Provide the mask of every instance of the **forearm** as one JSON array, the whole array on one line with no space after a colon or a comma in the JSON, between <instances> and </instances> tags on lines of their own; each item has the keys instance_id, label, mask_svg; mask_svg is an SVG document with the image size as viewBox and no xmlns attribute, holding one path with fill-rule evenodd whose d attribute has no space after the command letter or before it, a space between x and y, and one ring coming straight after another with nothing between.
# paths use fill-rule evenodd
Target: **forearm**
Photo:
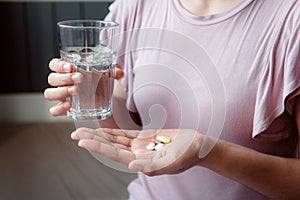
<instances>
[{"instance_id":1,"label":"forearm","mask_svg":"<svg viewBox=\"0 0 300 200\"><path fill-rule=\"evenodd\" d=\"M220 140L219 140L213 149L205 158L200 161L200 165L208 168L222 175L234 180L251 188L269 197L277 199L299 199L300 195L300 161L296 159L278 157L265 154L234 144Z\"/></svg>"}]
</instances>

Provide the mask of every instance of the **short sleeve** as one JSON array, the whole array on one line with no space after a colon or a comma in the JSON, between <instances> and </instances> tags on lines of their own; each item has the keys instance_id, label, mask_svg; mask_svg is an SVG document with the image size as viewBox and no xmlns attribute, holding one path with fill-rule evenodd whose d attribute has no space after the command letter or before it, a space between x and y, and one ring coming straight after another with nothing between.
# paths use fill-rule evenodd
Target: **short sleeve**
<instances>
[{"instance_id":1,"label":"short sleeve","mask_svg":"<svg viewBox=\"0 0 300 200\"><path fill-rule=\"evenodd\" d=\"M252 137L255 137L267 129L276 118L285 112L292 116L293 115L294 101L296 96L300 94L300 7L298 2L298 4L293 11L286 19L280 31L278 31L278 36L270 53L268 63L260 81L257 93L254 116Z\"/></svg>"}]
</instances>

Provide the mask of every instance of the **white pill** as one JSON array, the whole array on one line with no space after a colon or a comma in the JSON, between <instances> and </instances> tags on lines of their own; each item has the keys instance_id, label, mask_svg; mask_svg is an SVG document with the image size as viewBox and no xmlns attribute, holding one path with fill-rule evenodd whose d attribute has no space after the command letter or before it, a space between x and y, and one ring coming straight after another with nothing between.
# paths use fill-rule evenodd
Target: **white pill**
<instances>
[{"instance_id":1,"label":"white pill","mask_svg":"<svg viewBox=\"0 0 300 200\"><path fill-rule=\"evenodd\" d=\"M154 150L155 144L156 143L151 142L146 146L146 150Z\"/></svg>"},{"instance_id":2,"label":"white pill","mask_svg":"<svg viewBox=\"0 0 300 200\"><path fill-rule=\"evenodd\" d=\"M154 148L156 151L162 148L164 145L163 143L159 143L157 144L156 144Z\"/></svg>"}]
</instances>

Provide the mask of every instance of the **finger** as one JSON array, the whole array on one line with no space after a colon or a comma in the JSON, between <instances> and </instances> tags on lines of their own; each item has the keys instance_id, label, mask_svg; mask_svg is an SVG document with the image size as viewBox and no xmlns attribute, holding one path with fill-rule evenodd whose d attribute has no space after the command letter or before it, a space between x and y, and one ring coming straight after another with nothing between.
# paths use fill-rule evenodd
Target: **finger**
<instances>
[{"instance_id":1,"label":"finger","mask_svg":"<svg viewBox=\"0 0 300 200\"><path fill-rule=\"evenodd\" d=\"M120 144L135 150L136 152L140 149L145 149L146 146L150 141L156 133L156 131L154 130L128 130L116 129L103 128L99 129L96 129L103 134L105 134L105 137L109 139L112 143L116 144Z\"/></svg>"},{"instance_id":2,"label":"finger","mask_svg":"<svg viewBox=\"0 0 300 200\"><path fill-rule=\"evenodd\" d=\"M78 141L82 139L91 139L101 142L109 144L109 142L106 139L98 137L98 136L93 135L89 133L85 133L87 134L84 136L77 131L75 131L71 133L71 138L74 140ZM111 144L115 146L117 148L128 150L130 150L130 147L120 144L114 144L110 143Z\"/></svg>"},{"instance_id":3,"label":"finger","mask_svg":"<svg viewBox=\"0 0 300 200\"><path fill-rule=\"evenodd\" d=\"M73 69L72 71L73 67L72 64L66 62L61 60L62 59L55 58L53 59L49 62L49 68L53 71L59 73L69 73L73 71Z\"/></svg>"},{"instance_id":4,"label":"finger","mask_svg":"<svg viewBox=\"0 0 300 200\"><path fill-rule=\"evenodd\" d=\"M83 79L83 77L81 73L76 72L76 73L61 74L57 73L50 73L48 77L48 83L52 86L60 86L73 85L79 83L81 83Z\"/></svg>"},{"instance_id":5,"label":"finger","mask_svg":"<svg viewBox=\"0 0 300 200\"><path fill-rule=\"evenodd\" d=\"M84 128L80 128L75 131L78 134L74 135L76 134L73 135L78 137L78 136L82 139L83 137L87 139L93 139L93 137L97 136L103 138L108 141L115 145L119 145L129 147L131 146L131 139L128 138L122 135L114 135L107 132L105 132L101 129L97 129L95 130L82 127Z\"/></svg>"},{"instance_id":6,"label":"finger","mask_svg":"<svg viewBox=\"0 0 300 200\"><path fill-rule=\"evenodd\" d=\"M117 144L122 145L128 147L132 146L131 145L132 139L129 138L124 136L118 136L103 132L99 132L98 134L104 137L114 144Z\"/></svg>"},{"instance_id":7,"label":"finger","mask_svg":"<svg viewBox=\"0 0 300 200\"><path fill-rule=\"evenodd\" d=\"M84 136L89 134L91 135L95 135L95 130L93 129L88 128L84 127L81 127L77 129L71 133L71 137L73 140L77 140L79 141L81 139L92 139L92 137L86 138Z\"/></svg>"},{"instance_id":8,"label":"finger","mask_svg":"<svg viewBox=\"0 0 300 200\"><path fill-rule=\"evenodd\" d=\"M101 133L101 131L114 136L121 136L126 137L132 139L136 139L140 132L140 130L130 130L116 129L102 128L98 130L100 131Z\"/></svg>"},{"instance_id":9,"label":"finger","mask_svg":"<svg viewBox=\"0 0 300 200\"><path fill-rule=\"evenodd\" d=\"M92 140L84 139L86 140L81 140L78 142L78 146L79 146L86 149L90 151L96 152L105 156L106 157L124 164L127 166L134 158L134 156L132 152L126 150L120 149L110 144L102 143Z\"/></svg>"},{"instance_id":10,"label":"finger","mask_svg":"<svg viewBox=\"0 0 300 200\"><path fill-rule=\"evenodd\" d=\"M131 147L120 144L113 144L116 148L125 149L123 150L131 151Z\"/></svg>"},{"instance_id":11,"label":"finger","mask_svg":"<svg viewBox=\"0 0 300 200\"><path fill-rule=\"evenodd\" d=\"M44 91L44 95L45 99L50 100L50 101L64 99L70 96L72 96L78 94L79 90L78 86L68 86L64 87L54 88L49 88Z\"/></svg>"},{"instance_id":12,"label":"finger","mask_svg":"<svg viewBox=\"0 0 300 200\"><path fill-rule=\"evenodd\" d=\"M93 129L88 128L84 127L81 127L76 130L71 134L71 138L76 140L85 139L95 140L101 142L107 142L108 144L108 140L105 138L96 133L97 132Z\"/></svg>"},{"instance_id":13,"label":"finger","mask_svg":"<svg viewBox=\"0 0 300 200\"><path fill-rule=\"evenodd\" d=\"M152 138L156 136L157 135L157 131L155 130L134 130L116 129L102 128L102 131L109 133L113 135L120 136L124 136L133 139L137 138L138 139L143 139Z\"/></svg>"},{"instance_id":14,"label":"finger","mask_svg":"<svg viewBox=\"0 0 300 200\"><path fill-rule=\"evenodd\" d=\"M67 110L69 110L70 109L72 105L71 102L67 101L63 102L61 102L58 104L52 107L51 107L49 111L52 116L57 116L66 115Z\"/></svg>"}]
</instances>

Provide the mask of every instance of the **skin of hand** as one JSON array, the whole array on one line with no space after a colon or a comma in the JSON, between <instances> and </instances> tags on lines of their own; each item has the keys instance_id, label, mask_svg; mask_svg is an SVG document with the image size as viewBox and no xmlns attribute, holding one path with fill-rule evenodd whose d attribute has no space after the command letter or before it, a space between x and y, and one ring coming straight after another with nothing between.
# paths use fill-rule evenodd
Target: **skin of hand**
<instances>
[{"instance_id":1,"label":"skin of hand","mask_svg":"<svg viewBox=\"0 0 300 200\"><path fill-rule=\"evenodd\" d=\"M56 116L65 115L66 113L72 106L71 102L67 100L67 96L68 97L75 95L79 92L79 88L76 84L80 83L84 80L82 74L78 72L74 72L72 64L65 62L57 58L53 58L49 63L49 67L52 72L48 77L48 83L55 88L47 88L44 92L44 96L46 100L53 101L60 101L56 106L51 107L49 111L52 116ZM124 73L117 64L115 72L115 80L121 79L124 75Z\"/></svg>"},{"instance_id":2,"label":"skin of hand","mask_svg":"<svg viewBox=\"0 0 300 200\"><path fill-rule=\"evenodd\" d=\"M96 152L108 157L113 160L120 162L128 166L130 170L140 171L150 176L165 174L176 174L184 171L196 165L200 160L198 156L204 135L194 130L186 129L165 129L157 131L155 130L141 130L143 131L133 130L109 129L104 128L95 130L86 128L79 128L71 134L71 138L78 141L79 146L90 151ZM155 139L157 135L165 135L172 139L171 143L167 144L162 148L156 151L146 150L146 147L152 139Z\"/></svg>"}]
</instances>

